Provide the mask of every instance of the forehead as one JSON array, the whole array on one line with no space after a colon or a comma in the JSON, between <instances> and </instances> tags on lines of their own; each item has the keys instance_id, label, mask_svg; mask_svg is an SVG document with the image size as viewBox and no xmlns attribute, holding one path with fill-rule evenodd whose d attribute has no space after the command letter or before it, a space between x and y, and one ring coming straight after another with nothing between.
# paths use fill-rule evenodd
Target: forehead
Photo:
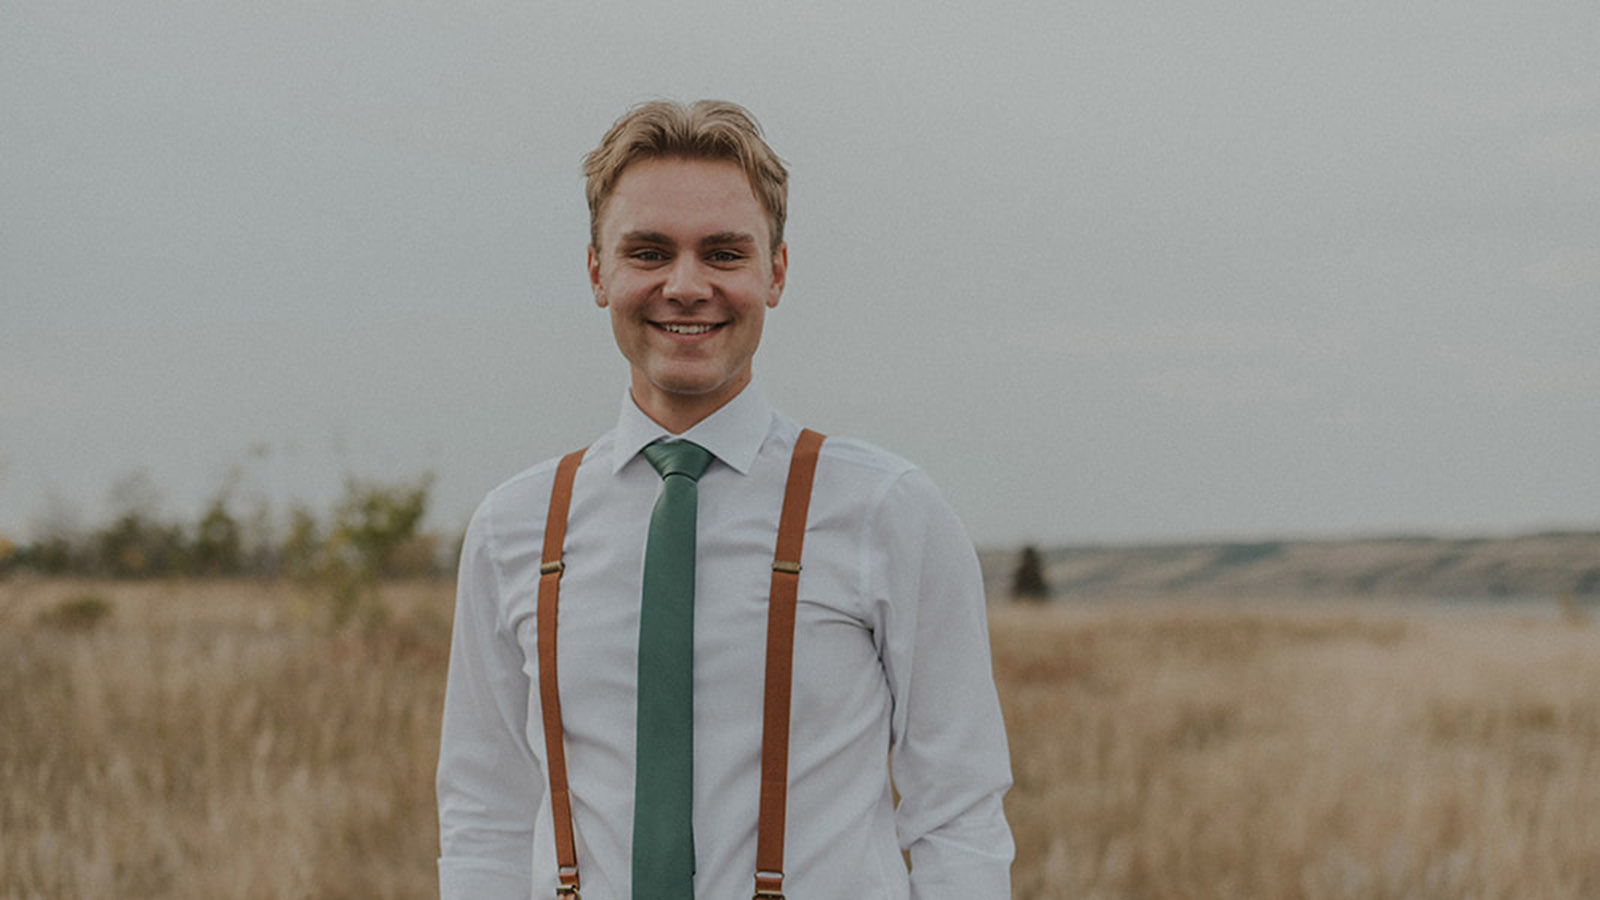
<instances>
[{"instance_id":1,"label":"forehead","mask_svg":"<svg viewBox=\"0 0 1600 900\"><path fill-rule=\"evenodd\" d=\"M618 234L642 230L689 238L712 233L747 230L763 243L770 239L770 225L742 167L730 161L665 158L636 161L623 170L601 212L601 239L607 243Z\"/></svg>"}]
</instances>

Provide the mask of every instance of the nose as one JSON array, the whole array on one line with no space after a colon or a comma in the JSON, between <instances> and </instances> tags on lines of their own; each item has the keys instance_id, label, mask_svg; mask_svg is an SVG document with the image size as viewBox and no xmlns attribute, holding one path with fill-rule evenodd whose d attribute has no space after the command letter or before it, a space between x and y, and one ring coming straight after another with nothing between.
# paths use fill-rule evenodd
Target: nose
<instances>
[{"instance_id":1,"label":"nose","mask_svg":"<svg viewBox=\"0 0 1600 900\"><path fill-rule=\"evenodd\" d=\"M662 289L666 300L687 304L691 304L710 299L711 289L700 261L692 254L681 254L671 262L666 272L666 279Z\"/></svg>"}]
</instances>

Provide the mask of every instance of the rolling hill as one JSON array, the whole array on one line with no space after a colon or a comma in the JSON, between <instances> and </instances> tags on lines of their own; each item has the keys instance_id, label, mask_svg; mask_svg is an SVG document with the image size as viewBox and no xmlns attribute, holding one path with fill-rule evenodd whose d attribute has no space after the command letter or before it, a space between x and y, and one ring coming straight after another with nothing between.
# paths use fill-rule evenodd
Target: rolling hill
<instances>
[{"instance_id":1,"label":"rolling hill","mask_svg":"<svg viewBox=\"0 0 1600 900\"><path fill-rule=\"evenodd\" d=\"M1316 597L1374 596L1449 599L1587 597L1600 595L1600 532L1559 532L1500 538L1378 537L1331 540L1281 540L1124 545L1077 545L1039 548L1053 599L1102 599L1157 596ZM1008 597L1019 551L990 550L979 553L991 598Z\"/></svg>"}]
</instances>

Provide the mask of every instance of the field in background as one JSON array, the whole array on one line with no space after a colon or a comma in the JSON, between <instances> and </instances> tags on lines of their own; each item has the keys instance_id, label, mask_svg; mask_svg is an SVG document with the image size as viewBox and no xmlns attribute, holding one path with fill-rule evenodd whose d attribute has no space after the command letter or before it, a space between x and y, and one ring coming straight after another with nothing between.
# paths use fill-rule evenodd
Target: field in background
<instances>
[{"instance_id":1,"label":"field in background","mask_svg":"<svg viewBox=\"0 0 1600 900\"><path fill-rule=\"evenodd\" d=\"M1017 833L1016 897L1038 898L1282 898L1286 900L1427 900L1600 897L1600 633L1546 608L1278 604L1250 606L1215 604L996 609L992 625L1017 781L1007 806Z\"/></svg>"},{"instance_id":2,"label":"field in background","mask_svg":"<svg viewBox=\"0 0 1600 900\"><path fill-rule=\"evenodd\" d=\"M1282 898L1286 900L1600 897L1600 628L1569 623L1552 609L1337 604L1150 603L994 607L993 637L1017 780L1007 804L1017 839L1016 898ZM436 844L432 784L448 640L450 587L432 582L386 586L384 619L331 632L318 600L291 587L232 582L101 583L12 579L0 587L0 897L433 897Z\"/></svg>"}]
</instances>

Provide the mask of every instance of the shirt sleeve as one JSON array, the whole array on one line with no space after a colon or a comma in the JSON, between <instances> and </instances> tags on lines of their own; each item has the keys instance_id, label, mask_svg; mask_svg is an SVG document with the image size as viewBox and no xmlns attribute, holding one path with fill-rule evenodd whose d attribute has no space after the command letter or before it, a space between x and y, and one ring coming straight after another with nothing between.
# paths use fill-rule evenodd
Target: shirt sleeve
<instances>
[{"instance_id":1,"label":"shirt sleeve","mask_svg":"<svg viewBox=\"0 0 1600 900\"><path fill-rule=\"evenodd\" d=\"M530 682L522 668L523 654L500 613L500 593L487 500L470 523L462 550L436 785L440 826L439 880L442 900L524 898L530 896L534 817L544 795L538 767L529 749L526 735Z\"/></svg>"},{"instance_id":2,"label":"shirt sleeve","mask_svg":"<svg viewBox=\"0 0 1600 900\"><path fill-rule=\"evenodd\" d=\"M984 591L974 548L955 514L920 469L902 475L884 497L874 524L874 591L883 612L881 650L893 700L891 774L901 799L895 814L900 843L911 858L911 900L962 900L1009 897L1013 841L1001 802L1012 781L1004 726L992 673Z\"/></svg>"}]
</instances>

